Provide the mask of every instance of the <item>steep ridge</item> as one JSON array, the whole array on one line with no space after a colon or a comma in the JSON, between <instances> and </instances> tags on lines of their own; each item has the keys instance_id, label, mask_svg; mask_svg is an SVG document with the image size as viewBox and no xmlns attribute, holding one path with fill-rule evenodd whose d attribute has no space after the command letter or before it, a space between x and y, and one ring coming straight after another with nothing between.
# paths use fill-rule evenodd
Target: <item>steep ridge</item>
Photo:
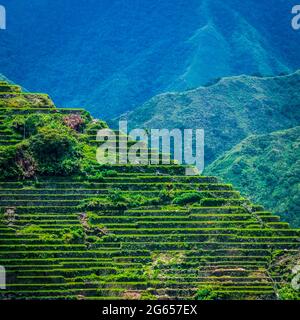
<instances>
[{"instance_id":1,"label":"steep ridge","mask_svg":"<svg viewBox=\"0 0 300 320\"><path fill-rule=\"evenodd\" d=\"M0 225L0 265L5 266L7 277L6 289L0 292L0 299L155 299L159 298L172 299L276 299L280 288L287 285L289 280L276 269L269 270L273 258L282 255L295 255L299 253L299 229L293 229L259 205L254 205L235 191L231 185L220 183L215 177L201 176L185 176L185 167L173 164L167 165L101 165L91 161L84 172L61 177L53 175L39 175L25 179L3 179L0 183L1 216ZM11 137L11 133L17 135L16 126L6 127L11 123L29 118L33 115L60 119L60 115L76 115L93 122L83 110L44 108L34 106L33 108L0 108L1 149L6 148L4 141L11 142L11 147L21 145ZM96 151L95 136L97 130L89 124L74 133L84 140L85 151ZM21 144L30 145L45 129L41 128L28 140L27 135L19 137ZM10 92L14 92L15 87L10 85Z\"/></svg>"},{"instance_id":2,"label":"steep ridge","mask_svg":"<svg viewBox=\"0 0 300 320\"><path fill-rule=\"evenodd\" d=\"M190 0L187 6L185 0L167 0L158 2L133 0L126 2L119 0L87 0L83 2L79 0L54 2L50 0L34 0L30 1L2 0L7 9L9 22L6 30L0 33L0 68L3 73L32 91L46 90L53 98L57 105L62 107L87 105L89 111L95 115L106 119L115 117L142 104L155 95L166 91L185 90L203 85L217 78L227 76L259 73L265 75L274 75L299 69L299 41L300 33L293 30L291 26L291 9L296 3L292 0L270 0L266 1L248 0Z\"/></svg>"},{"instance_id":3,"label":"steep ridge","mask_svg":"<svg viewBox=\"0 0 300 320\"><path fill-rule=\"evenodd\" d=\"M193 129L200 128L205 130L205 157L208 164L243 140L251 134L263 134L296 126L300 124L300 70L290 75L275 77L266 77L266 78L243 76L224 78L215 84L207 87L201 87L197 89L180 93L178 92L162 94L153 98L143 105L125 116L128 120L129 125L134 128L176 128Z\"/></svg>"},{"instance_id":4,"label":"steep ridge","mask_svg":"<svg viewBox=\"0 0 300 320\"><path fill-rule=\"evenodd\" d=\"M278 213L283 219L292 225L298 227L300 226L300 199L299 190L300 184L299 180L300 164L299 160L300 156L300 127L293 128L264 135L252 136L244 140L239 144L219 158L206 168L206 174L213 174L232 183L248 197L255 202L263 204L268 209Z\"/></svg>"},{"instance_id":5,"label":"steep ridge","mask_svg":"<svg viewBox=\"0 0 300 320\"><path fill-rule=\"evenodd\" d=\"M4 81L3 82L7 80L5 76L0 73L0 81Z\"/></svg>"}]
</instances>

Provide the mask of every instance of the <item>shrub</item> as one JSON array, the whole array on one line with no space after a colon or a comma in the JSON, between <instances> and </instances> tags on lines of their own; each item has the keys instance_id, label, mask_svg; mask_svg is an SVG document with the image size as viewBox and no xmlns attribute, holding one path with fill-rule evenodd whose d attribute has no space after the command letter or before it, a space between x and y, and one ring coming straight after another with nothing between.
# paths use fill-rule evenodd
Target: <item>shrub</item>
<instances>
[{"instance_id":1,"label":"shrub","mask_svg":"<svg viewBox=\"0 0 300 320\"><path fill-rule=\"evenodd\" d=\"M17 133L21 134L24 138L28 138L38 133L39 128L43 128L46 124L54 128L62 124L62 122L61 115L55 115L35 114L31 114L29 115L19 115L15 116L11 122L11 126Z\"/></svg>"},{"instance_id":2,"label":"shrub","mask_svg":"<svg viewBox=\"0 0 300 320\"><path fill-rule=\"evenodd\" d=\"M174 194L173 190L169 190L165 188L160 191L159 196L160 200L164 203L168 203L172 201L174 198Z\"/></svg>"},{"instance_id":3,"label":"shrub","mask_svg":"<svg viewBox=\"0 0 300 320\"><path fill-rule=\"evenodd\" d=\"M44 127L39 130L37 134L29 139L28 144L29 148L37 162L39 173L49 175L68 175L74 173L79 170L79 161L82 155L81 156L80 146L76 138L69 132L63 128L52 129L48 127Z\"/></svg>"},{"instance_id":4,"label":"shrub","mask_svg":"<svg viewBox=\"0 0 300 320\"><path fill-rule=\"evenodd\" d=\"M87 125L85 133L90 134L95 134L95 130L96 131L103 129L108 128L108 125L103 121L96 119L95 119L92 121Z\"/></svg>"},{"instance_id":5,"label":"shrub","mask_svg":"<svg viewBox=\"0 0 300 320\"><path fill-rule=\"evenodd\" d=\"M88 175L87 178L90 181L95 181L99 182L104 180L103 178L103 174L100 172L98 172L92 175Z\"/></svg>"},{"instance_id":6,"label":"shrub","mask_svg":"<svg viewBox=\"0 0 300 320\"><path fill-rule=\"evenodd\" d=\"M73 130L78 132L82 132L84 127L85 123L81 116L76 114L71 114L69 115L64 117L64 121L65 125L72 129Z\"/></svg>"},{"instance_id":7,"label":"shrub","mask_svg":"<svg viewBox=\"0 0 300 320\"><path fill-rule=\"evenodd\" d=\"M205 287L204 287L198 290L195 296L195 300L217 300L222 298L222 294L218 294L213 287L209 286Z\"/></svg>"},{"instance_id":8,"label":"shrub","mask_svg":"<svg viewBox=\"0 0 300 320\"><path fill-rule=\"evenodd\" d=\"M103 171L103 176L106 177L114 177L118 176L118 172L115 170L105 170L107 171Z\"/></svg>"},{"instance_id":9,"label":"shrub","mask_svg":"<svg viewBox=\"0 0 300 320\"><path fill-rule=\"evenodd\" d=\"M37 169L37 165L35 160L31 154L27 149L27 145L22 143L18 145L17 144L16 153L16 158L15 160L23 178L31 178L35 176L36 174Z\"/></svg>"},{"instance_id":10,"label":"shrub","mask_svg":"<svg viewBox=\"0 0 300 320\"><path fill-rule=\"evenodd\" d=\"M18 234L23 235L27 235L43 233L43 229L40 226L36 225L29 225L24 227L18 231Z\"/></svg>"},{"instance_id":11,"label":"shrub","mask_svg":"<svg viewBox=\"0 0 300 320\"><path fill-rule=\"evenodd\" d=\"M83 229L84 228L74 227L73 228L67 229L65 229L63 233L62 238L65 243L82 243L84 240L85 235Z\"/></svg>"},{"instance_id":12,"label":"shrub","mask_svg":"<svg viewBox=\"0 0 300 320\"><path fill-rule=\"evenodd\" d=\"M18 133L22 135L25 138L29 137L30 135L35 134L39 125L43 125L41 119L40 115L36 114L37 115L31 115L27 117L26 117L22 115L17 115L13 120L11 124L12 128Z\"/></svg>"},{"instance_id":13,"label":"shrub","mask_svg":"<svg viewBox=\"0 0 300 320\"><path fill-rule=\"evenodd\" d=\"M17 150L16 146L0 146L0 178L3 179L19 177L22 173L21 168L17 165L16 160L16 154Z\"/></svg>"},{"instance_id":14,"label":"shrub","mask_svg":"<svg viewBox=\"0 0 300 320\"><path fill-rule=\"evenodd\" d=\"M184 205L191 204L197 202L199 202L202 198L201 194L196 192L191 192L193 193L184 193L178 196L173 200L173 204L180 205Z\"/></svg>"},{"instance_id":15,"label":"shrub","mask_svg":"<svg viewBox=\"0 0 300 320\"><path fill-rule=\"evenodd\" d=\"M150 292L146 291L142 292L141 296L141 300L157 300L158 298Z\"/></svg>"},{"instance_id":16,"label":"shrub","mask_svg":"<svg viewBox=\"0 0 300 320\"><path fill-rule=\"evenodd\" d=\"M110 190L110 193L109 198L114 204L122 202L120 203L126 203L127 201L127 200L123 195L119 189L115 189L117 190Z\"/></svg>"},{"instance_id":17,"label":"shrub","mask_svg":"<svg viewBox=\"0 0 300 320\"><path fill-rule=\"evenodd\" d=\"M31 155L27 150L25 144L20 144L13 146L0 146L0 179L19 178L30 178L34 176L36 172L36 165L35 161Z\"/></svg>"},{"instance_id":18,"label":"shrub","mask_svg":"<svg viewBox=\"0 0 300 320\"><path fill-rule=\"evenodd\" d=\"M300 300L300 293L294 290L294 289L287 285L278 290L279 299L282 300Z\"/></svg>"}]
</instances>

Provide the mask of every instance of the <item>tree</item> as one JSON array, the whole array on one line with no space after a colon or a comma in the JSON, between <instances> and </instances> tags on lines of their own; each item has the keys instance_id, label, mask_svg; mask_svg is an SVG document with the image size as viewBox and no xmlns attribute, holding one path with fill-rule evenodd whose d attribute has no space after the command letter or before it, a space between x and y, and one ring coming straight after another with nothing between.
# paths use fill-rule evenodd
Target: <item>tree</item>
<instances>
[{"instance_id":1,"label":"tree","mask_svg":"<svg viewBox=\"0 0 300 320\"><path fill-rule=\"evenodd\" d=\"M76 172L79 168L79 161L82 156L80 145L74 135L64 127L62 128L59 127L55 129L48 127L44 127L39 129L37 134L33 136L28 140L29 148L34 156L38 165L38 171L40 174L61 175L67 175Z\"/></svg>"}]
</instances>

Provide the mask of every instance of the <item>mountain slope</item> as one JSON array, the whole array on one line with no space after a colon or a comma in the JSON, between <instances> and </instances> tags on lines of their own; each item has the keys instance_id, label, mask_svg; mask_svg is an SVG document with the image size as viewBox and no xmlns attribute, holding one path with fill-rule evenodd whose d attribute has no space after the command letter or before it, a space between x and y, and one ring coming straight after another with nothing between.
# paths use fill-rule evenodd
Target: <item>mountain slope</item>
<instances>
[{"instance_id":1,"label":"mountain slope","mask_svg":"<svg viewBox=\"0 0 300 320\"><path fill-rule=\"evenodd\" d=\"M232 183L245 195L255 202L263 204L267 209L277 213L286 221L295 226L300 226L300 153L300 127L290 129L286 130L264 135L252 136L246 139L208 166L205 171L206 174L213 174L223 179L224 181Z\"/></svg>"},{"instance_id":2,"label":"mountain slope","mask_svg":"<svg viewBox=\"0 0 300 320\"><path fill-rule=\"evenodd\" d=\"M131 127L145 128L187 128L203 128L205 132L205 158L208 164L251 134L262 134L299 125L300 115L300 70L295 73L287 76L266 78L244 76L225 78L214 85L180 93L168 93L156 96L137 109L125 116L128 120Z\"/></svg>"},{"instance_id":3,"label":"mountain slope","mask_svg":"<svg viewBox=\"0 0 300 320\"><path fill-rule=\"evenodd\" d=\"M95 160L96 148L102 143L95 140L96 133L104 124L91 118L88 113L80 109L60 109L53 107L9 107L6 96L0 96L1 105L7 106L0 109L0 265L6 269L6 290L0 290L0 299L186 299L277 299L280 286L297 300L300 296L289 287L290 266L294 260L287 263L283 270L281 260L276 262L270 271L270 266L275 257L281 254L290 259L299 255L299 229L293 229L259 205L254 205L242 196L230 185L218 182L215 177L201 176L185 176L185 166L172 165L100 165ZM22 95L18 87L1 83L0 88Z\"/></svg>"},{"instance_id":4,"label":"mountain slope","mask_svg":"<svg viewBox=\"0 0 300 320\"><path fill-rule=\"evenodd\" d=\"M300 53L299 42L300 34L291 28L291 9L294 4L293 0L244 1L232 0L191 0L187 4L185 0L146 1L133 0L129 2L118 0L55 1L45 0L20 1L16 0L2 0L1 3L7 7L8 19L8 29L0 33L0 70L14 81L22 84L31 91L46 90L60 107L80 107L84 104L95 115L107 118L117 116L140 105L156 94L172 90L184 90L200 86L218 77L243 74L261 73L265 75L272 75L300 68L299 57Z\"/></svg>"},{"instance_id":5,"label":"mountain slope","mask_svg":"<svg viewBox=\"0 0 300 320\"><path fill-rule=\"evenodd\" d=\"M8 80L4 75L0 73L0 81L5 81L10 83L12 82Z\"/></svg>"}]
</instances>

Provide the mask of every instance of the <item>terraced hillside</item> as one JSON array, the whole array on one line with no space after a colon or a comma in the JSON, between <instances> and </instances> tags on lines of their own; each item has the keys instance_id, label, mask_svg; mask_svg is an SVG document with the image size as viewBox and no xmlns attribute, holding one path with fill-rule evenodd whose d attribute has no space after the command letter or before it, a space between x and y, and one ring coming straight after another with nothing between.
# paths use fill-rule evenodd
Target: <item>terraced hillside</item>
<instances>
[{"instance_id":1,"label":"terraced hillside","mask_svg":"<svg viewBox=\"0 0 300 320\"><path fill-rule=\"evenodd\" d=\"M0 232L0 264L6 268L7 278L6 290L0 290L0 299L185 299L189 298L248 299L276 299L278 291L287 281L284 275L271 269L273 258L283 255L295 255L299 253L299 230L290 228L288 224L280 222L279 217L267 212L260 206L252 204L233 189L231 185L219 183L215 177L195 176L185 176L185 167L173 164L165 165L100 165L91 160L79 173L63 176L35 175L26 179L4 179L0 184L1 213ZM86 115L83 110L64 109L47 108L1 108L0 113L1 149L22 144L27 138L26 130L23 136L15 132L17 127L7 128L7 118L42 114L55 115ZM86 150L96 150L95 129L88 125L77 133Z\"/></svg>"},{"instance_id":2,"label":"terraced hillside","mask_svg":"<svg viewBox=\"0 0 300 320\"><path fill-rule=\"evenodd\" d=\"M40 94L23 92L20 86L16 85L12 85L5 81L0 81L0 108L4 108L8 107L15 108L51 108L55 106L47 94Z\"/></svg>"}]
</instances>

